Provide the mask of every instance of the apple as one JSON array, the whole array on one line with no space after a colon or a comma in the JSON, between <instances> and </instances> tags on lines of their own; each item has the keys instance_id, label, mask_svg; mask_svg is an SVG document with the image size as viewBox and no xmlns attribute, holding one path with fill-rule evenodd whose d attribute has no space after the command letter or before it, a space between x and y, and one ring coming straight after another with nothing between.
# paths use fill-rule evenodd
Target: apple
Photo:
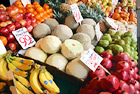
<instances>
[{"instance_id":1,"label":"apple","mask_svg":"<svg viewBox=\"0 0 140 94\"><path fill-rule=\"evenodd\" d=\"M5 17L8 19L6 20L10 20L10 17L9 16Z\"/></svg>"},{"instance_id":2,"label":"apple","mask_svg":"<svg viewBox=\"0 0 140 94\"><path fill-rule=\"evenodd\" d=\"M20 13L15 14L13 17L12 15L12 19L16 21L19 21L23 20L23 15Z\"/></svg>"},{"instance_id":3,"label":"apple","mask_svg":"<svg viewBox=\"0 0 140 94\"><path fill-rule=\"evenodd\" d=\"M32 14L29 12L28 12L24 15L25 19L31 19L32 18Z\"/></svg>"},{"instance_id":4,"label":"apple","mask_svg":"<svg viewBox=\"0 0 140 94\"><path fill-rule=\"evenodd\" d=\"M26 28L28 31L28 32L32 32L33 28L33 26L31 25L27 25Z\"/></svg>"},{"instance_id":5,"label":"apple","mask_svg":"<svg viewBox=\"0 0 140 94\"><path fill-rule=\"evenodd\" d=\"M6 13L5 12L5 10L0 9L0 14Z\"/></svg>"},{"instance_id":6,"label":"apple","mask_svg":"<svg viewBox=\"0 0 140 94\"><path fill-rule=\"evenodd\" d=\"M8 28L4 27L0 29L0 32L3 34L1 35L8 36L9 35L9 31Z\"/></svg>"},{"instance_id":7,"label":"apple","mask_svg":"<svg viewBox=\"0 0 140 94\"><path fill-rule=\"evenodd\" d=\"M6 22L8 25L13 23L12 22L11 20L7 20Z\"/></svg>"},{"instance_id":8,"label":"apple","mask_svg":"<svg viewBox=\"0 0 140 94\"><path fill-rule=\"evenodd\" d=\"M6 14L0 14L0 21L4 22L8 19L7 18Z\"/></svg>"},{"instance_id":9,"label":"apple","mask_svg":"<svg viewBox=\"0 0 140 94\"><path fill-rule=\"evenodd\" d=\"M11 17L18 13L18 10L20 10L16 7L15 7L11 9L7 9L8 15Z\"/></svg>"},{"instance_id":10,"label":"apple","mask_svg":"<svg viewBox=\"0 0 140 94\"><path fill-rule=\"evenodd\" d=\"M7 27L9 31L10 32L14 31L16 27L15 26L13 22L11 25L10 23Z\"/></svg>"},{"instance_id":11,"label":"apple","mask_svg":"<svg viewBox=\"0 0 140 94\"><path fill-rule=\"evenodd\" d=\"M36 19L34 18L32 18L31 21L32 23L36 23Z\"/></svg>"},{"instance_id":12,"label":"apple","mask_svg":"<svg viewBox=\"0 0 140 94\"><path fill-rule=\"evenodd\" d=\"M0 25L0 27L6 27L8 24L5 22L1 22Z\"/></svg>"},{"instance_id":13,"label":"apple","mask_svg":"<svg viewBox=\"0 0 140 94\"><path fill-rule=\"evenodd\" d=\"M35 22L35 23L30 24L34 27L38 24Z\"/></svg>"},{"instance_id":14,"label":"apple","mask_svg":"<svg viewBox=\"0 0 140 94\"><path fill-rule=\"evenodd\" d=\"M14 43L9 43L7 46L12 50L16 50L16 44Z\"/></svg>"},{"instance_id":15,"label":"apple","mask_svg":"<svg viewBox=\"0 0 140 94\"><path fill-rule=\"evenodd\" d=\"M31 25L31 19L25 19L27 23L27 25Z\"/></svg>"},{"instance_id":16,"label":"apple","mask_svg":"<svg viewBox=\"0 0 140 94\"><path fill-rule=\"evenodd\" d=\"M15 39L14 35L11 33L9 33L9 35L7 37L9 43L13 42Z\"/></svg>"},{"instance_id":17,"label":"apple","mask_svg":"<svg viewBox=\"0 0 140 94\"><path fill-rule=\"evenodd\" d=\"M14 22L16 30L20 28L21 27L19 22L15 21L17 22Z\"/></svg>"},{"instance_id":18,"label":"apple","mask_svg":"<svg viewBox=\"0 0 140 94\"><path fill-rule=\"evenodd\" d=\"M20 21L21 27L25 27L27 24L26 19L25 21L24 19Z\"/></svg>"}]
</instances>

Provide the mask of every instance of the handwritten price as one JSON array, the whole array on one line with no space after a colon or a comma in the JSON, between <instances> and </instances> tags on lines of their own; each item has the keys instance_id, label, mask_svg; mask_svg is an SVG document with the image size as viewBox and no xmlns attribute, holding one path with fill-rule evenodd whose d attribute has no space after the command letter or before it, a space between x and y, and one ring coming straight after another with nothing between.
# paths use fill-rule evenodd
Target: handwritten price
<instances>
[{"instance_id":1,"label":"handwritten price","mask_svg":"<svg viewBox=\"0 0 140 94\"><path fill-rule=\"evenodd\" d=\"M19 41L24 44L25 48L26 46L31 44L31 40L32 40L30 36L28 35L23 35L23 36L19 38Z\"/></svg>"},{"instance_id":2,"label":"handwritten price","mask_svg":"<svg viewBox=\"0 0 140 94\"><path fill-rule=\"evenodd\" d=\"M90 60L90 64L92 64L95 69L97 65L98 64L94 61L96 61L97 55L95 53L94 56L92 56Z\"/></svg>"},{"instance_id":3,"label":"handwritten price","mask_svg":"<svg viewBox=\"0 0 140 94\"><path fill-rule=\"evenodd\" d=\"M76 9L73 13L73 14L75 17L75 18L77 21L80 20L80 13L78 9Z\"/></svg>"}]
</instances>

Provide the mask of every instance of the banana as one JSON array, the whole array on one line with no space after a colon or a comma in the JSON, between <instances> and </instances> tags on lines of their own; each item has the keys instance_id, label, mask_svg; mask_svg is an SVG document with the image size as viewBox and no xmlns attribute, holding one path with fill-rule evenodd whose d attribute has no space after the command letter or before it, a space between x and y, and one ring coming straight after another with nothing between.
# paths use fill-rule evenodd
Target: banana
<instances>
[{"instance_id":1,"label":"banana","mask_svg":"<svg viewBox=\"0 0 140 94\"><path fill-rule=\"evenodd\" d=\"M30 85L29 81L25 78L21 76L19 76L15 74L14 73L14 77L22 84L28 88L30 87Z\"/></svg>"},{"instance_id":2,"label":"banana","mask_svg":"<svg viewBox=\"0 0 140 94\"><path fill-rule=\"evenodd\" d=\"M34 63L34 61L29 59L19 58L21 57L17 57L13 56L15 57L9 57L12 59L21 63L23 63L29 65L33 65Z\"/></svg>"},{"instance_id":3,"label":"banana","mask_svg":"<svg viewBox=\"0 0 140 94\"><path fill-rule=\"evenodd\" d=\"M39 79L42 85L51 92L54 92L59 93L61 91L59 89L53 80L47 79L49 78L45 76L45 70L43 68L40 72L39 77ZM48 74L47 76L49 76Z\"/></svg>"},{"instance_id":4,"label":"banana","mask_svg":"<svg viewBox=\"0 0 140 94\"><path fill-rule=\"evenodd\" d=\"M17 94L24 94L22 93L21 93L16 87Z\"/></svg>"},{"instance_id":5,"label":"banana","mask_svg":"<svg viewBox=\"0 0 140 94\"><path fill-rule=\"evenodd\" d=\"M28 73L24 71L19 70L16 66L8 61L8 59L7 59L9 71L10 69L14 71L12 72L15 73L15 74L23 77L27 77Z\"/></svg>"},{"instance_id":6,"label":"banana","mask_svg":"<svg viewBox=\"0 0 140 94\"><path fill-rule=\"evenodd\" d=\"M7 67L7 63L4 59L0 59L0 79L4 80L8 80L8 78L6 74L8 71Z\"/></svg>"},{"instance_id":7,"label":"banana","mask_svg":"<svg viewBox=\"0 0 140 94\"><path fill-rule=\"evenodd\" d=\"M30 70L31 69L31 65L27 65L14 60L11 60L11 64L12 62L18 69L25 70Z\"/></svg>"},{"instance_id":8,"label":"banana","mask_svg":"<svg viewBox=\"0 0 140 94\"><path fill-rule=\"evenodd\" d=\"M48 79L53 80L53 76L44 68L43 70L45 71L45 75L48 76Z\"/></svg>"},{"instance_id":9,"label":"banana","mask_svg":"<svg viewBox=\"0 0 140 94\"><path fill-rule=\"evenodd\" d=\"M35 69L31 72L30 79L29 77L30 81L31 87L36 94L38 94L43 93L42 89L40 88L42 88L40 83L38 79L38 77L40 69Z\"/></svg>"},{"instance_id":10,"label":"banana","mask_svg":"<svg viewBox=\"0 0 140 94\"><path fill-rule=\"evenodd\" d=\"M25 94L35 94L29 90L23 85L19 82L20 81L15 80L15 84L17 89L22 93Z\"/></svg>"}]
</instances>

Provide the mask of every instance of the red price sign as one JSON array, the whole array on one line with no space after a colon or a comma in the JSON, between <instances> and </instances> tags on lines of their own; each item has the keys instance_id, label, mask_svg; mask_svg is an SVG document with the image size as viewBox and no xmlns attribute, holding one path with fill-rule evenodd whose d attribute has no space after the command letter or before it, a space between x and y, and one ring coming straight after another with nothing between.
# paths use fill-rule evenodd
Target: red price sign
<instances>
[{"instance_id":1,"label":"red price sign","mask_svg":"<svg viewBox=\"0 0 140 94\"><path fill-rule=\"evenodd\" d=\"M80 12L77 10L76 9L73 13L74 16L77 21L80 20Z\"/></svg>"},{"instance_id":2,"label":"red price sign","mask_svg":"<svg viewBox=\"0 0 140 94\"><path fill-rule=\"evenodd\" d=\"M33 46L36 42L35 41L29 33L25 27L23 28L21 28L17 30L12 32L15 37L23 49L26 49Z\"/></svg>"}]
</instances>

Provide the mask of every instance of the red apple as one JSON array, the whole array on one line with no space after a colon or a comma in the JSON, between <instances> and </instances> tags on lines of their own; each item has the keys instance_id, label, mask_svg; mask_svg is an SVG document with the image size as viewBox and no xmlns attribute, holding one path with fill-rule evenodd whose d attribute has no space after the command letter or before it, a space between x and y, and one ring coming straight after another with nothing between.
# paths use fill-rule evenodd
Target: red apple
<instances>
[{"instance_id":1,"label":"red apple","mask_svg":"<svg viewBox=\"0 0 140 94\"><path fill-rule=\"evenodd\" d=\"M31 25L31 19L25 19L27 23L27 25Z\"/></svg>"},{"instance_id":2,"label":"red apple","mask_svg":"<svg viewBox=\"0 0 140 94\"><path fill-rule=\"evenodd\" d=\"M8 25L13 23L12 22L11 20L7 20L6 22Z\"/></svg>"},{"instance_id":3,"label":"red apple","mask_svg":"<svg viewBox=\"0 0 140 94\"><path fill-rule=\"evenodd\" d=\"M17 22L14 22L16 29L16 30L20 28L21 27L19 22L15 21Z\"/></svg>"},{"instance_id":4,"label":"red apple","mask_svg":"<svg viewBox=\"0 0 140 94\"><path fill-rule=\"evenodd\" d=\"M28 31L28 32L32 32L33 28L33 26L31 25L27 25L26 28Z\"/></svg>"},{"instance_id":5,"label":"red apple","mask_svg":"<svg viewBox=\"0 0 140 94\"><path fill-rule=\"evenodd\" d=\"M30 24L34 27L38 24L35 22L35 23Z\"/></svg>"},{"instance_id":6,"label":"red apple","mask_svg":"<svg viewBox=\"0 0 140 94\"><path fill-rule=\"evenodd\" d=\"M0 14L6 13L5 12L5 10L0 9Z\"/></svg>"},{"instance_id":7,"label":"red apple","mask_svg":"<svg viewBox=\"0 0 140 94\"><path fill-rule=\"evenodd\" d=\"M26 19L25 21L24 19L20 21L21 27L25 27L27 24Z\"/></svg>"},{"instance_id":8,"label":"red apple","mask_svg":"<svg viewBox=\"0 0 140 94\"><path fill-rule=\"evenodd\" d=\"M3 34L1 35L8 36L9 35L9 31L8 28L4 27L0 29L0 32Z\"/></svg>"},{"instance_id":9,"label":"red apple","mask_svg":"<svg viewBox=\"0 0 140 94\"><path fill-rule=\"evenodd\" d=\"M8 24L5 22L1 22L0 25L0 27L6 27Z\"/></svg>"},{"instance_id":10,"label":"red apple","mask_svg":"<svg viewBox=\"0 0 140 94\"><path fill-rule=\"evenodd\" d=\"M9 43L7 46L12 50L16 50L16 44L14 43Z\"/></svg>"},{"instance_id":11,"label":"red apple","mask_svg":"<svg viewBox=\"0 0 140 94\"><path fill-rule=\"evenodd\" d=\"M13 7L15 8L9 9L7 11L9 16L11 17L18 13L18 9L19 10L17 7Z\"/></svg>"},{"instance_id":12,"label":"red apple","mask_svg":"<svg viewBox=\"0 0 140 94\"><path fill-rule=\"evenodd\" d=\"M31 21L32 23L36 23L36 19L34 18L32 18Z\"/></svg>"},{"instance_id":13,"label":"red apple","mask_svg":"<svg viewBox=\"0 0 140 94\"><path fill-rule=\"evenodd\" d=\"M91 78L97 77L101 77L102 78L106 76L104 69L100 68L102 67L97 67L97 68L94 73L92 70L90 73Z\"/></svg>"},{"instance_id":14,"label":"red apple","mask_svg":"<svg viewBox=\"0 0 140 94\"><path fill-rule=\"evenodd\" d=\"M12 19L16 21L20 21L23 20L23 15L20 14L22 13L19 13L15 14L13 17L12 15Z\"/></svg>"},{"instance_id":15,"label":"red apple","mask_svg":"<svg viewBox=\"0 0 140 94\"><path fill-rule=\"evenodd\" d=\"M32 14L29 12L28 12L24 15L25 19L31 19L32 18Z\"/></svg>"},{"instance_id":16,"label":"red apple","mask_svg":"<svg viewBox=\"0 0 140 94\"><path fill-rule=\"evenodd\" d=\"M10 23L7 27L9 31L10 32L14 31L16 27L15 26L13 23L11 25Z\"/></svg>"},{"instance_id":17,"label":"red apple","mask_svg":"<svg viewBox=\"0 0 140 94\"><path fill-rule=\"evenodd\" d=\"M14 35L11 33L9 33L9 35L7 37L9 43L14 41L15 39Z\"/></svg>"},{"instance_id":18,"label":"red apple","mask_svg":"<svg viewBox=\"0 0 140 94\"><path fill-rule=\"evenodd\" d=\"M8 19L7 18L6 14L0 14L0 21L4 22Z\"/></svg>"}]
</instances>

